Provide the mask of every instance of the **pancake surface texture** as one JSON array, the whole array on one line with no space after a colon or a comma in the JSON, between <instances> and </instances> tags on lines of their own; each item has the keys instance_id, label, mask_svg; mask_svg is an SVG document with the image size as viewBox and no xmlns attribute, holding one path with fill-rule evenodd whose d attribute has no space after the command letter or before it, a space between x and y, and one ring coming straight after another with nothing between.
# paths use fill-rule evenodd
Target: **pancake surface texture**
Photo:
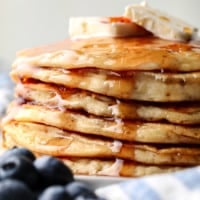
<instances>
[{"instance_id":1,"label":"pancake surface texture","mask_svg":"<svg viewBox=\"0 0 200 200\"><path fill-rule=\"evenodd\" d=\"M82 114L77 113L70 111L62 112L56 109L52 109L46 108L42 106L26 104L19 106L14 104L10 106L10 111L4 121L14 120L19 121L40 123L66 130L77 132L84 134L88 134L123 140L134 142L133 141L152 143L193 143L200 144L200 126L184 126L169 124L158 123L138 122L125 121L118 119L113 120L87 116Z\"/></svg>"},{"instance_id":2,"label":"pancake surface texture","mask_svg":"<svg viewBox=\"0 0 200 200\"><path fill-rule=\"evenodd\" d=\"M183 71L183 72L199 70L200 51L200 45L197 43L186 43L164 40L154 37L141 37L119 38L100 37L96 38L92 37L93 38L74 40L66 40L50 45L26 50L19 52L16 60L13 65L15 67L25 64L29 64L33 66L52 66L60 68L70 69L90 67L97 67L102 69L118 71L129 70L156 70Z\"/></svg>"},{"instance_id":3,"label":"pancake surface texture","mask_svg":"<svg viewBox=\"0 0 200 200\"><path fill-rule=\"evenodd\" d=\"M65 156L70 157L83 157L108 158L116 158L126 159L146 164L190 165L200 164L200 148L173 147L162 147L162 148L149 145L136 144L132 144L120 142L116 140L109 140L103 139L93 138L86 136L77 135L77 134L61 130L53 127L31 123L21 123L17 122L11 124L5 125L5 131L7 132L5 135L5 142L8 135L18 144L25 147L29 148L33 151L40 153L49 154L55 156L61 157ZM14 134L17 132L19 134Z\"/></svg>"},{"instance_id":4,"label":"pancake surface texture","mask_svg":"<svg viewBox=\"0 0 200 200\"><path fill-rule=\"evenodd\" d=\"M177 74L173 73L151 72L138 72L132 71L126 72L123 76L119 73L111 72L104 70L89 69L75 70L64 70L59 68L49 67L38 67L27 66L23 67L19 67L14 69L11 74L13 79L17 82L21 81L25 81L29 78L35 79L47 83L52 83L72 88L77 88L82 89L101 94L118 98L127 99L159 102L180 101L200 100L200 72L186 73L179 73Z\"/></svg>"},{"instance_id":5,"label":"pancake surface texture","mask_svg":"<svg viewBox=\"0 0 200 200\"><path fill-rule=\"evenodd\" d=\"M49 108L53 108L61 110L59 111L71 110L78 111L76 112L82 111L96 116L108 118L115 118L128 119L140 121L142 120L151 122L161 121L165 120L165 121L177 124L200 124L200 104L195 102L175 103L167 103L157 104L150 102L128 101L100 95L82 90L67 88L63 86L60 86L49 84L36 83L38 84L18 84L15 90L16 96L22 97L31 104L35 104L43 106Z\"/></svg>"}]
</instances>

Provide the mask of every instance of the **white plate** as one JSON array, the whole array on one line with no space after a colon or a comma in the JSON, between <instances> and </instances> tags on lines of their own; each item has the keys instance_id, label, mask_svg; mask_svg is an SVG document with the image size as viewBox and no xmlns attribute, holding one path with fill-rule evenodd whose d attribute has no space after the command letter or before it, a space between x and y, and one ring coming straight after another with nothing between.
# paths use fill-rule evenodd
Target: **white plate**
<instances>
[{"instance_id":1,"label":"white plate","mask_svg":"<svg viewBox=\"0 0 200 200\"><path fill-rule=\"evenodd\" d=\"M103 187L108 185L115 184L119 183L123 181L130 180L130 178L114 177L98 176L86 176L80 175L82 176L78 175L80 176L75 176L75 179L78 181L84 182L90 186L92 190L93 189L96 189L100 187Z\"/></svg>"}]
</instances>

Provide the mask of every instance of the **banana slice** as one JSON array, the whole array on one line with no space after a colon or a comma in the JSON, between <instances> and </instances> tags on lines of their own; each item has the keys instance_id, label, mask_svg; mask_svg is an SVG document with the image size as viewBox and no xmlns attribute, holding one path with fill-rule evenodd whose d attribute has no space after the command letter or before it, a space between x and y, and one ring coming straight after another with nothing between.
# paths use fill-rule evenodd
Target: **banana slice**
<instances>
[{"instance_id":1,"label":"banana slice","mask_svg":"<svg viewBox=\"0 0 200 200\"><path fill-rule=\"evenodd\" d=\"M116 37L137 36L142 36L150 34L150 32L146 31L144 28L139 26L131 21L131 20L124 17L71 17L69 21L69 36L74 39L79 38L100 37Z\"/></svg>"},{"instance_id":2,"label":"banana slice","mask_svg":"<svg viewBox=\"0 0 200 200\"><path fill-rule=\"evenodd\" d=\"M195 38L197 35L198 30L194 27L183 21L175 17L169 15L165 13L147 6L146 2L141 4L135 5L130 5L125 8L125 12L124 16L128 18L135 23L143 27L147 30L153 33L154 35L164 39L182 41L188 41Z\"/></svg>"}]
</instances>

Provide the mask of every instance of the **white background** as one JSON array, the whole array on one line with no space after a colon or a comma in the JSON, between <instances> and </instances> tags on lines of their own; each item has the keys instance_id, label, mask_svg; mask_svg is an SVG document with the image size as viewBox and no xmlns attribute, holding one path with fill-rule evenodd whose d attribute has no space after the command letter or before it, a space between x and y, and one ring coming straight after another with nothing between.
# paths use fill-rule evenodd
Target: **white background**
<instances>
[{"instance_id":1,"label":"white background","mask_svg":"<svg viewBox=\"0 0 200 200\"><path fill-rule=\"evenodd\" d=\"M12 62L15 57L15 53L17 50L57 41L66 38L68 34L68 20L70 16L101 16L122 15L124 11L124 7L129 4L142 2L138 0L0 0L0 68L9 68ZM150 6L160 9L185 20L200 28L200 0L147 0Z\"/></svg>"}]
</instances>

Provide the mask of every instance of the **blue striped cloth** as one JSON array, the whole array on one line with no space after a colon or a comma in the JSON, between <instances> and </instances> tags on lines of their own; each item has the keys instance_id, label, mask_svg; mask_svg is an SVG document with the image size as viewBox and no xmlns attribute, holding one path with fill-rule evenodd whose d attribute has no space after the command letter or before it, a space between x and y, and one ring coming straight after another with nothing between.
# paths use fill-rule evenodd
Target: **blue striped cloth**
<instances>
[{"instance_id":1,"label":"blue striped cloth","mask_svg":"<svg viewBox=\"0 0 200 200\"><path fill-rule=\"evenodd\" d=\"M117 184L113 184L109 186L98 188L96 191L97 194L107 200L200 200L200 166L186 170L184 170L179 172L159 175L155 175L147 176L143 178L134 178ZM0 73L0 117L5 113L6 107L13 97L13 84L9 78L8 73L4 72L5 73Z\"/></svg>"},{"instance_id":2,"label":"blue striped cloth","mask_svg":"<svg viewBox=\"0 0 200 200\"><path fill-rule=\"evenodd\" d=\"M141 178L134 178L130 180L122 182L118 184L114 184L104 187L99 188L95 191L99 196L104 198L107 200L200 200L200 165L199 167L189 168L191 169L183 170L178 172L158 175L152 175Z\"/></svg>"}]
</instances>

